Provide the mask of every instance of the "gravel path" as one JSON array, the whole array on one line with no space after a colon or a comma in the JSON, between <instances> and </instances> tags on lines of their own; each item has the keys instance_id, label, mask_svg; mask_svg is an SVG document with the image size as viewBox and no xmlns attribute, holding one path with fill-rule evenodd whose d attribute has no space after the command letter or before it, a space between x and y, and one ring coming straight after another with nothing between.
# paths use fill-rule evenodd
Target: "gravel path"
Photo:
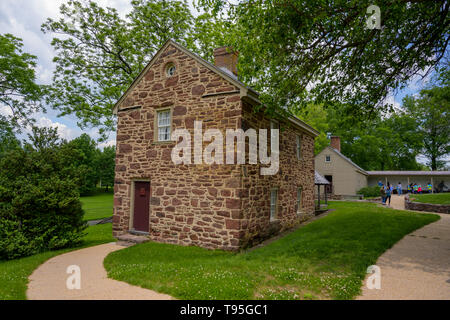
<instances>
[{"instance_id":1,"label":"gravel path","mask_svg":"<svg viewBox=\"0 0 450 320\"><path fill-rule=\"evenodd\" d=\"M418 299L422 300L429 299L450 299L450 215L440 214L441 219L407 235L379 258L376 265L380 267L381 275L381 289L368 289L365 281L362 290L362 295L357 299L372 299L376 300L387 299ZM404 201L403 196L392 195L391 207L395 209L404 209Z\"/></svg>"},{"instance_id":2,"label":"gravel path","mask_svg":"<svg viewBox=\"0 0 450 320\"><path fill-rule=\"evenodd\" d=\"M35 270L29 278L29 283L27 293L27 298L34 300L76 300L80 299L93 300L114 300L119 299L142 300L164 300L173 299L170 296L127 284L127 283L107 278L107 273L103 266L103 260L109 253L124 248L113 243L108 243L71 252L57 256L47 261ZM70 265L76 265L80 267L81 275L81 288L69 290L66 285L66 281L72 275L65 272Z\"/></svg>"}]
</instances>

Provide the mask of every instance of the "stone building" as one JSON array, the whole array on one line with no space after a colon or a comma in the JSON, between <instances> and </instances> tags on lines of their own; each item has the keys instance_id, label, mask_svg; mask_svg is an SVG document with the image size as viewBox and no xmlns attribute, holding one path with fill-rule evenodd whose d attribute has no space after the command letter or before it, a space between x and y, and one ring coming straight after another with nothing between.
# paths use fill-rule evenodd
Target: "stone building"
<instances>
[{"instance_id":1,"label":"stone building","mask_svg":"<svg viewBox=\"0 0 450 320\"><path fill-rule=\"evenodd\" d=\"M402 184L403 192L407 192L407 185L414 183L424 186L431 183L433 192L443 189L442 191L448 191L450 186L450 171L404 171L400 170L392 171L366 171L341 153L340 137L336 136L332 136L330 140L330 145L323 149L315 158L315 169L329 181L330 185L326 187L333 198L338 199L357 196L357 192L362 188L369 186L370 187L376 186L380 182L384 184L389 183L395 187L400 183Z\"/></svg>"},{"instance_id":2,"label":"stone building","mask_svg":"<svg viewBox=\"0 0 450 320\"><path fill-rule=\"evenodd\" d=\"M330 145L324 148L315 158L315 168L319 174L323 175L330 183L330 185L326 186L328 193L334 198L340 198L350 196L355 196L360 189L367 186L367 180L368 174L367 172L341 153L340 142L340 137L332 136L330 140Z\"/></svg>"},{"instance_id":3,"label":"stone building","mask_svg":"<svg viewBox=\"0 0 450 320\"><path fill-rule=\"evenodd\" d=\"M170 39L160 49L115 105L114 112L117 116L117 147L114 196L113 233L115 237L130 233L147 235L153 241L231 250L235 250L255 243L314 215L314 141L317 131L297 118L291 118L282 123L266 118L262 112L254 112L254 106L259 105L258 93L237 80L237 53L225 47L214 50L215 66ZM253 129L281 127L280 140L279 171L274 175L260 175L260 168L268 166L259 162L255 164L194 164L175 164L170 155L177 142L170 139L175 129L186 129L194 136L194 121L202 121L202 130L217 129L224 133L226 129ZM202 147L206 147L210 143L204 141ZM246 151L249 146L246 139Z\"/></svg>"}]
</instances>

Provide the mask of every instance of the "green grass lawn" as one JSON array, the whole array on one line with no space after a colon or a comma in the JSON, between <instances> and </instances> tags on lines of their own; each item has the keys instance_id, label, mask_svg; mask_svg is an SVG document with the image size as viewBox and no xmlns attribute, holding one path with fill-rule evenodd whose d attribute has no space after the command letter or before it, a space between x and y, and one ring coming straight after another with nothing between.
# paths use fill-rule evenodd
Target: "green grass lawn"
<instances>
[{"instance_id":1,"label":"green grass lawn","mask_svg":"<svg viewBox=\"0 0 450 320\"><path fill-rule=\"evenodd\" d=\"M88 196L84 196L80 198L83 206L82 206L85 212L85 220L96 220L101 219L112 216L113 212L113 193L111 192L105 193L107 192L99 192L94 195Z\"/></svg>"},{"instance_id":2,"label":"green grass lawn","mask_svg":"<svg viewBox=\"0 0 450 320\"><path fill-rule=\"evenodd\" d=\"M435 204L439 204L450 205L450 193L436 193L434 194L411 194L410 197L412 199L416 199L413 201L417 202Z\"/></svg>"},{"instance_id":3,"label":"green grass lawn","mask_svg":"<svg viewBox=\"0 0 450 320\"><path fill-rule=\"evenodd\" d=\"M108 254L104 262L109 277L168 294L181 299L350 299L358 295L368 266L374 264L379 256L407 234L429 223L440 219L437 215L394 210L379 207L371 203L341 202L330 202L330 207L336 210L325 217L313 222L266 246L248 252L232 253L219 250L208 250L196 247L188 247L150 242L138 245Z\"/></svg>"},{"instance_id":4,"label":"green grass lawn","mask_svg":"<svg viewBox=\"0 0 450 320\"><path fill-rule=\"evenodd\" d=\"M87 227L87 233L81 246L76 248L71 248L45 252L31 256L14 260L4 261L0 261L0 300L26 299L26 293L28 278L37 267L50 258L60 254L82 248L110 242L114 241L112 234L112 224L104 224Z\"/></svg>"}]
</instances>

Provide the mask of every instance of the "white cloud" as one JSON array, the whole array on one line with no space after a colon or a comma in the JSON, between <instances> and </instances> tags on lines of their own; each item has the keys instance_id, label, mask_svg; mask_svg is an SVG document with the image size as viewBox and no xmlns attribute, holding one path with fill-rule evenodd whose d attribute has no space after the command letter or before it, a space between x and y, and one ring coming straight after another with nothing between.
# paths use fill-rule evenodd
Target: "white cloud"
<instances>
[{"instance_id":1,"label":"white cloud","mask_svg":"<svg viewBox=\"0 0 450 320\"><path fill-rule=\"evenodd\" d=\"M41 127L46 127L57 128L58 132L58 135L62 138L67 140L71 140L75 138L81 134L80 130L74 129L75 128L70 128L66 125L62 123L58 122L54 122L50 119L44 116L41 117L36 120L36 126Z\"/></svg>"},{"instance_id":2,"label":"white cloud","mask_svg":"<svg viewBox=\"0 0 450 320\"><path fill-rule=\"evenodd\" d=\"M401 108L401 104L395 100L395 96L393 94L389 94L384 100L385 104L388 104L393 105L393 106L395 110L399 110Z\"/></svg>"},{"instance_id":3,"label":"white cloud","mask_svg":"<svg viewBox=\"0 0 450 320\"><path fill-rule=\"evenodd\" d=\"M5 105L0 105L0 115L8 116L12 116L13 114L13 113L10 107L9 107Z\"/></svg>"},{"instance_id":4,"label":"white cloud","mask_svg":"<svg viewBox=\"0 0 450 320\"><path fill-rule=\"evenodd\" d=\"M97 144L99 145L97 146L101 149L105 148L104 147L110 146L114 146L116 145L116 141L114 138L113 140L109 140L105 142Z\"/></svg>"}]
</instances>

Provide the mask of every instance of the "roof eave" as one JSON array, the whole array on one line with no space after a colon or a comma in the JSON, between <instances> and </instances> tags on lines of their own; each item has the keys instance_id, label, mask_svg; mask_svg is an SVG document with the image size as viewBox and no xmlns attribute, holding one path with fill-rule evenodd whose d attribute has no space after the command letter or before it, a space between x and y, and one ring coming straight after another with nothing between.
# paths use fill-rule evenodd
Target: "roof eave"
<instances>
[{"instance_id":1,"label":"roof eave","mask_svg":"<svg viewBox=\"0 0 450 320\"><path fill-rule=\"evenodd\" d=\"M301 120L293 116L292 116L288 118L290 122L298 126L309 133L315 137L317 137L320 133L312 127L307 124ZM253 95L249 95L247 91L246 93L248 94L242 95L241 93L241 98L251 103L254 102L252 103L262 104L258 97Z\"/></svg>"}]
</instances>

